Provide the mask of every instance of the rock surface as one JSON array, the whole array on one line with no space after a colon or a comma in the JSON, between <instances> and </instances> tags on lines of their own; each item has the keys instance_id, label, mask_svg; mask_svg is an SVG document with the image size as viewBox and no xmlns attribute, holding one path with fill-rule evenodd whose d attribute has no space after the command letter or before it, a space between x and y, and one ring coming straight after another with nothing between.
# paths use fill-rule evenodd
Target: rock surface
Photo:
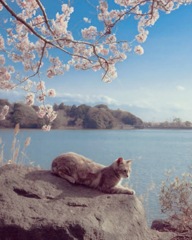
<instances>
[{"instance_id":1,"label":"rock surface","mask_svg":"<svg viewBox=\"0 0 192 240\"><path fill-rule=\"evenodd\" d=\"M62 179L56 176L52 175L50 171L42 170L15 165L6 165L0 168L0 240L80 240L163 240L170 239L167 233L165 235L149 228L146 222L143 206L136 196L122 195L111 195L102 193L92 189L77 185L73 185Z\"/></svg>"}]
</instances>

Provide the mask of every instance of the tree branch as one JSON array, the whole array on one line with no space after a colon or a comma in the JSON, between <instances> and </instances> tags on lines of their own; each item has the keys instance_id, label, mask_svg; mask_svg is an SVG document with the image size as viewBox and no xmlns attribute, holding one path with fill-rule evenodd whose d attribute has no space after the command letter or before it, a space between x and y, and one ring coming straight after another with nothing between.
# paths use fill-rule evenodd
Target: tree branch
<instances>
[{"instance_id":1,"label":"tree branch","mask_svg":"<svg viewBox=\"0 0 192 240\"><path fill-rule=\"evenodd\" d=\"M53 32L49 24L49 23L45 10L44 6L43 6L39 0L36 0L37 3L42 12L43 16L45 20L45 22L47 26L47 27L51 33L52 35L53 33Z\"/></svg>"},{"instance_id":2,"label":"tree branch","mask_svg":"<svg viewBox=\"0 0 192 240\"><path fill-rule=\"evenodd\" d=\"M51 45L51 46L56 48L67 54L71 56L75 56L86 59L86 60L90 61L89 59L80 55L74 54L69 52L65 50L60 46L57 46L59 45L53 43L52 41L48 40L39 34L24 20L20 17L16 15L16 13L2 0L0 0L0 2L13 17L20 22L30 30L36 37L40 39L47 44ZM37 1L39 0L35 0ZM54 40L55 42L55 39Z\"/></svg>"}]
</instances>

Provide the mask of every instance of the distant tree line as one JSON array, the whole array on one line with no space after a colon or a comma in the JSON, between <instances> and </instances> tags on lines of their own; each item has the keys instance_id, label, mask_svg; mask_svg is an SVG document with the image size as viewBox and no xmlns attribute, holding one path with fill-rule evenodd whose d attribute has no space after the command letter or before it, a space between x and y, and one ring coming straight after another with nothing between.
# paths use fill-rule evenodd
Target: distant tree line
<instances>
[{"instance_id":1,"label":"distant tree line","mask_svg":"<svg viewBox=\"0 0 192 240\"><path fill-rule=\"evenodd\" d=\"M77 106L75 105L69 106L62 103L60 104L54 104L54 109L58 114L57 118L53 121L53 128L56 129L68 128L91 129L111 129L118 128L116 129L137 128L143 128L143 121L139 118L129 112L120 110L113 110L109 109L107 105L102 104L92 107L84 104ZM4 105L8 105L10 107L10 111L5 120L0 121L0 128L13 128L18 122L21 128L41 128L45 124L46 124L44 119L38 117L36 113L38 110L38 106L29 106L25 104L21 103L9 103L8 100L0 99L0 110Z\"/></svg>"},{"instance_id":2,"label":"distant tree line","mask_svg":"<svg viewBox=\"0 0 192 240\"><path fill-rule=\"evenodd\" d=\"M183 121L179 118L173 118L173 120L172 121L156 122L145 122L144 124L144 128L154 128L159 129L157 128L162 129L191 129L192 127L192 122L188 121Z\"/></svg>"}]
</instances>

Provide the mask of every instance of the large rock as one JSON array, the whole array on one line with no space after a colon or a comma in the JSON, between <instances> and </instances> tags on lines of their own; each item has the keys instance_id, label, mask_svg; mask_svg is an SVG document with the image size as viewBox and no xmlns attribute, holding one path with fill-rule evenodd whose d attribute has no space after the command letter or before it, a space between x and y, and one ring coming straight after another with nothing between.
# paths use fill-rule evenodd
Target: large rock
<instances>
[{"instance_id":1,"label":"large rock","mask_svg":"<svg viewBox=\"0 0 192 240\"><path fill-rule=\"evenodd\" d=\"M124 195L111 195L102 193L98 191L81 186L73 185L62 179L56 176L52 175L50 171L41 170L15 165L6 165L0 168L0 240L94 240L165 240L171 238L148 228L145 217L144 210L141 203L136 196Z\"/></svg>"}]
</instances>

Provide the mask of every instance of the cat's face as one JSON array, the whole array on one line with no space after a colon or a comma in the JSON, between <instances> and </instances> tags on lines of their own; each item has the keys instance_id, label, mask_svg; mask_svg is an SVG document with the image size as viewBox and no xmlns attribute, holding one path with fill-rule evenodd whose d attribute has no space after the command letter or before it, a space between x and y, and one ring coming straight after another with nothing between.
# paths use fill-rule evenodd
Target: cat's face
<instances>
[{"instance_id":1,"label":"cat's face","mask_svg":"<svg viewBox=\"0 0 192 240\"><path fill-rule=\"evenodd\" d=\"M131 170L131 162L133 161L129 160L124 160L124 159L120 157L120 159L119 157L116 161L116 169L117 173L121 176L120 177L124 178L128 178L130 176Z\"/></svg>"}]
</instances>

